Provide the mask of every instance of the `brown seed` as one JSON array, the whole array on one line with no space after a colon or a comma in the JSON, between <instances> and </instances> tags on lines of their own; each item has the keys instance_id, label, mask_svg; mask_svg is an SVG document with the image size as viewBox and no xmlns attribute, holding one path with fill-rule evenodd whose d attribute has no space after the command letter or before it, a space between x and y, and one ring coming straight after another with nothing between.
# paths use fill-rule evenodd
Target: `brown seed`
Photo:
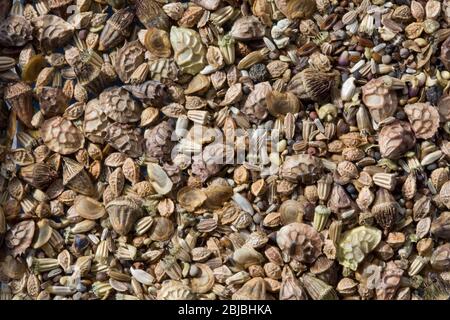
<instances>
[{"instance_id":1,"label":"brown seed","mask_svg":"<svg viewBox=\"0 0 450 320\"><path fill-rule=\"evenodd\" d=\"M40 189L44 189L46 187L58 176L55 170L48 165L41 163L37 163L24 167L22 167L19 172L20 177L25 181L36 188Z\"/></svg>"},{"instance_id":2,"label":"brown seed","mask_svg":"<svg viewBox=\"0 0 450 320\"><path fill-rule=\"evenodd\" d=\"M96 194L96 191L92 182L88 174L80 163L70 158L64 157L63 168L63 184L72 190L88 196L92 196Z\"/></svg>"},{"instance_id":3,"label":"brown seed","mask_svg":"<svg viewBox=\"0 0 450 320\"><path fill-rule=\"evenodd\" d=\"M300 109L300 103L297 97L293 93L289 92L283 93L276 91L269 91L266 96L267 102L267 108L270 114L276 117L280 115L285 115L289 113L293 114L297 113Z\"/></svg>"},{"instance_id":4,"label":"brown seed","mask_svg":"<svg viewBox=\"0 0 450 320\"><path fill-rule=\"evenodd\" d=\"M106 211L103 205L99 202L92 198L85 196L77 196L74 201L74 208L77 213L82 217L86 219L94 220L102 218L105 215Z\"/></svg>"},{"instance_id":5,"label":"brown seed","mask_svg":"<svg viewBox=\"0 0 450 320\"><path fill-rule=\"evenodd\" d=\"M10 249L13 255L16 256L20 255L26 251L30 246L32 242L35 230L35 223L31 220L26 220L21 222L20 222L12 227L6 234L5 238L5 242L6 246Z\"/></svg>"},{"instance_id":6,"label":"brown seed","mask_svg":"<svg viewBox=\"0 0 450 320\"><path fill-rule=\"evenodd\" d=\"M401 121L397 121L384 127L383 127L380 133L379 138L380 149L382 156L392 159L397 159L400 157L414 145L416 140L414 135L409 124Z\"/></svg>"},{"instance_id":7,"label":"brown seed","mask_svg":"<svg viewBox=\"0 0 450 320\"><path fill-rule=\"evenodd\" d=\"M115 58L115 62L114 67L117 74L121 80L125 83L129 83L135 70L142 64L144 63L145 50L141 44L137 40L135 41L127 42L118 50Z\"/></svg>"},{"instance_id":8,"label":"brown seed","mask_svg":"<svg viewBox=\"0 0 450 320\"><path fill-rule=\"evenodd\" d=\"M25 125L30 128L32 127L31 122L34 113L32 103L32 88L24 82L18 82L14 84L9 84L6 88L4 97L6 102L8 102L16 113L21 122Z\"/></svg>"},{"instance_id":9,"label":"brown seed","mask_svg":"<svg viewBox=\"0 0 450 320\"><path fill-rule=\"evenodd\" d=\"M98 49L101 51L105 51L110 49L116 46L122 42L127 35L129 31L129 27L133 20L134 14L130 8L125 8L117 11L106 21L106 25L103 29L99 39L99 44Z\"/></svg>"},{"instance_id":10,"label":"brown seed","mask_svg":"<svg viewBox=\"0 0 450 320\"><path fill-rule=\"evenodd\" d=\"M136 14L139 20L146 28L150 28L154 27L159 28L164 30L168 30L170 26L170 22L168 17L157 1L151 0L137 0L135 2L136 10Z\"/></svg>"},{"instance_id":11,"label":"brown seed","mask_svg":"<svg viewBox=\"0 0 450 320\"><path fill-rule=\"evenodd\" d=\"M332 89L335 84L335 75L318 71L311 68L308 68L293 76L288 85L288 90L293 92L298 98L303 99L310 99L316 101L321 101L330 95Z\"/></svg>"},{"instance_id":12,"label":"brown seed","mask_svg":"<svg viewBox=\"0 0 450 320\"><path fill-rule=\"evenodd\" d=\"M112 87L105 90L100 94L99 99L99 103L103 108L103 112L110 118L115 121L122 123L126 123L135 122L139 120L141 115L142 109L140 103L132 99L130 93L124 89L119 87Z\"/></svg>"},{"instance_id":13,"label":"brown seed","mask_svg":"<svg viewBox=\"0 0 450 320\"><path fill-rule=\"evenodd\" d=\"M406 105L404 109L406 113L411 124L412 128L415 133L417 138L428 139L432 137L436 132L439 126L439 116L438 112L435 107L432 106L428 103L416 103L411 105Z\"/></svg>"},{"instance_id":14,"label":"brown seed","mask_svg":"<svg viewBox=\"0 0 450 320\"><path fill-rule=\"evenodd\" d=\"M373 207L372 206L372 211L378 224L384 229L386 233L392 228L396 220L397 213L398 209L398 205L389 191L383 188L381 188L377 191L376 195Z\"/></svg>"},{"instance_id":15,"label":"brown seed","mask_svg":"<svg viewBox=\"0 0 450 320\"><path fill-rule=\"evenodd\" d=\"M42 125L40 131L45 144L47 145L49 149L53 151L61 154L66 155L74 153L84 146L84 136L78 128L72 124L72 122L62 117L57 116L45 121Z\"/></svg>"},{"instance_id":16,"label":"brown seed","mask_svg":"<svg viewBox=\"0 0 450 320\"><path fill-rule=\"evenodd\" d=\"M261 23L256 17L252 16L244 16L235 21L229 35L238 40L253 40L262 38L264 34L264 27Z\"/></svg>"},{"instance_id":17,"label":"brown seed","mask_svg":"<svg viewBox=\"0 0 450 320\"><path fill-rule=\"evenodd\" d=\"M2 21L0 25L0 45L7 47L23 46L32 39L32 33L33 29L30 22L22 15L10 15L4 18L2 16ZM6 14L7 10L4 11Z\"/></svg>"},{"instance_id":18,"label":"brown seed","mask_svg":"<svg viewBox=\"0 0 450 320\"><path fill-rule=\"evenodd\" d=\"M121 235L125 235L129 233L133 227L135 222L139 218L142 213L141 209L137 202L131 198L127 197L120 197L109 202L106 206L106 210L108 213L111 224L115 231Z\"/></svg>"},{"instance_id":19,"label":"brown seed","mask_svg":"<svg viewBox=\"0 0 450 320\"><path fill-rule=\"evenodd\" d=\"M253 278L248 281L237 291L233 294L232 299L235 300L266 300L266 284L263 278L257 277L258 278Z\"/></svg>"},{"instance_id":20,"label":"brown seed","mask_svg":"<svg viewBox=\"0 0 450 320\"><path fill-rule=\"evenodd\" d=\"M315 229L308 225L301 223L291 223L280 229L277 233L277 243L280 248L286 255L305 263L311 263L315 261L319 255L321 251L323 243L319 235Z\"/></svg>"},{"instance_id":21,"label":"brown seed","mask_svg":"<svg viewBox=\"0 0 450 320\"><path fill-rule=\"evenodd\" d=\"M397 95L394 87L392 83L392 78L388 77L380 77L372 80L362 87L362 99L365 105L367 106L372 117L376 122L380 122L385 119L393 115L397 109L398 103Z\"/></svg>"},{"instance_id":22,"label":"brown seed","mask_svg":"<svg viewBox=\"0 0 450 320\"><path fill-rule=\"evenodd\" d=\"M163 30L155 28L151 28L147 30L145 36L144 43L147 50L157 57L164 58L169 58L171 54L171 46L168 33Z\"/></svg>"}]
</instances>

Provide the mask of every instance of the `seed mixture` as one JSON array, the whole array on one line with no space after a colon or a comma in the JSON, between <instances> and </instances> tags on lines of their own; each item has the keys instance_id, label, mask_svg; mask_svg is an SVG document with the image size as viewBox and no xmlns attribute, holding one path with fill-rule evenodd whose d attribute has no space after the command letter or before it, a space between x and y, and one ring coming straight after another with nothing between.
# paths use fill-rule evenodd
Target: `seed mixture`
<instances>
[{"instance_id":1,"label":"seed mixture","mask_svg":"<svg viewBox=\"0 0 450 320\"><path fill-rule=\"evenodd\" d=\"M450 296L450 0L395 0L195 0L178 2L169 0L0 0L0 300L17 299L60 300L116 299L121 300L190 299L217 300L325 300L447 300Z\"/></svg>"}]
</instances>

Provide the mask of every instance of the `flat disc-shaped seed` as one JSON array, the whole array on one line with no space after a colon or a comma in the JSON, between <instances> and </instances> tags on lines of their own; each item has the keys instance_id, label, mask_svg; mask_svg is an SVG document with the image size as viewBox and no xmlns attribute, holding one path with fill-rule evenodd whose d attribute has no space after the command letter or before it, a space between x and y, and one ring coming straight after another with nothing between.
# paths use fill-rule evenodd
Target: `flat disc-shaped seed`
<instances>
[{"instance_id":1,"label":"flat disc-shaped seed","mask_svg":"<svg viewBox=\"0 0 450 320\"><path fill-rule=\"evenodd\" d=\"M206 293L211 290L215 282L214 274L209 266L205 264L195 264L196 267L200 269L199 276L196 277L191 279L191 287L193 292L198 293Z\"/></svg>"},{"instance_id":2,"label":"flat disc-shaped seed","mask_svg":"<svg viewBox=\"0 0 450 320\"><path fill-rule=\"evenodd\" d=\"M155 218L154 222L151 228L150 237L153 241L165 241L169 239L172 235L174 231L174 226L173 222L169 219L164 217L159 217Z\"/></svg>"},{"instance_id":3,"label":"flat disc-shaped seed","mask_svg":"<svg viewBox=\"0 0 450 320\"><path fill-rule=\"evenodd\" d=\"M33 248L37 249L41 247L47 243L50 239L53 231L53 229L50 225L48 219L41 219L37 224L38 228L38 232L35 236L35 240L33 244Z\"/></svg>"},{"instance_id":4,"label":"flat disc-shaped seed","mask_svg":"<svg viewBox=\"0 0 450 320\"><path fill-rule=\"evenodd\" d=\"M180 205L188 211L191 212L195 211L195 209L199 207L204 203L207 198L203 190L195 188L185 187L179 191L177 195L177 199Z\"/></svg>"},{"instance_id":5,"label":"flat disc-shaped seed","mask_svg":"<svg viewBox=\"0 0 450 320\"><path fill-rule=\"evenodd\" d=\"M104 207L101 203L94 199L90 197L84 196L78 196L75 200L73 206L77 214L82 217L86 219L93 220L99 219L105 215L106 211Z\"/></svg>"},{"instance_id":6,"label":"flat disc-shaped seed","mask_svg":"<svg viewBox=\"0 0 450 320\"><path fill-rule=\"evenodd\" d=\"M70 121L62 117L57 116L45 121L42 125L40 130L42 138L44 142L50 150L61 154L66 155L74 153L83 147L85 139L81 131Z\"/></svg>"}]
</instances>

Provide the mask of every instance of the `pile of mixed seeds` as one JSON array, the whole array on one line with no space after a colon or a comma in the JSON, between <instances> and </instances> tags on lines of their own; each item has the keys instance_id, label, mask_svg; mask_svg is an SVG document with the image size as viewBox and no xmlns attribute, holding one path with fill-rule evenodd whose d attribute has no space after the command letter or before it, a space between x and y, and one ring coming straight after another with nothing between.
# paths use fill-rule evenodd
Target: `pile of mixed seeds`
<instances>
[{"instance_id":1,"label":"pile of mixed seeds","mask_svg":"<svg viewBox=\"0 0 450 320\"><path fill-rule=\"evenodd\" d=\"M0 0L0 299L107 299L130 300L177 299L309 299L398 300L449 299L450 291L450 0L189 0Z\"/></svg>"}]
</instances>

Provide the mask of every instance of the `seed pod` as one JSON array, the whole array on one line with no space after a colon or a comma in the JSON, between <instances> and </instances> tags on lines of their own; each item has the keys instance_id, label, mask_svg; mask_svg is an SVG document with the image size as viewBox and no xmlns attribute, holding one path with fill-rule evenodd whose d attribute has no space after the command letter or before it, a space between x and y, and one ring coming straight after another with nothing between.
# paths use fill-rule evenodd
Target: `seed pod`
<instances>
[{"instance_id":1,"label":"seed pod","mask_svg":"<svg viewBox=\"0 0 450 320\"><path fill-rule=\"evenodd\" d=\"M286 13L285 14L290 20L301 19L307 19L313 16L317 9L316 5L316 1L312 0L290 0L292 1L287 1Z\"/></svg>"},{"instance_id":2,"label":"seed pod","mask_svg":"<svg viewBox=\"0 0 450 320\"><path fill-rule=\"evenodd\" d=\"M369 113L366 108L362 105L361 105L358 110L356 114L356 119L358 128L362 134L372 134L374 131L369 114Z\"/></svg>"},{"instance_id":3,"label":"seed pod","mask_svg":"<svg viewBox=\"0 0 450 320\"><path fill-rule=\"evenodd\" d=\"M417 183L415 174L409 174L407 178L402 187L402 192L405 199L409 200L413 199L416 194L417 190Z\"/></svg>"},{"instance_id":4,"label":"seed pod","mask_svg":"<svg viewBox=\"0 0 450 320\"><path fill-rule=\"evenodd\" d=\"M338 174L346 178L352 179L356 179L359 175L358 169L357 169L356 165L349 161L342 161L338 164L337 169Z\"/></svg>"},{"instance_id":5,"label":"seed pod","mask_svg":"<svg viewBox=\"0 0 450 320\"><path fill-rule=\"evenodd\" d=\"M425 17L425 11L421 3L413 0L411 3L411 15L418 21L423 21L423 20Z\"/></svg>"},{"instance_id":6,"label":"seed pod","mask_svg":"<svg viewBox=\"0 0 450 320\"><path fill-rule=\"evenodd\" d=\"M48 219L41 219L37 224L38 229L37 238L35 235L32 247L36 249L43 247L48 241L49 243L50 238L52 235L53 227L52 229L50 225Z\"/></svg>"},{"instance_id":7,"label":"seed pod","mask_svg":"<svg viewBox=\"0 0 450 320\"><path fill-rule=\"evenodd\" d=\"M304 209L303 207L298 201L294 200L285 200L281 205L279 209L280 216L280 220L283 225L287 225L294 222L302 222L304 213Z\"/></svg>"},{"instance_id":8,"label":"seed pod","mask_svg":"<svg viewBox=\"0 0 450 320\"><path fill-rule=\"evenodd\" d=\"M332 187L333 180L330 174L320 178L317 183L317 188L319 200L323 201L327 200L330 194Z\"/></svg>"},{"instance_id":9,"label":"seed pod","mask_svg":"<svg viewBox=\"0 0 450 320\"><path fill-rule=\"evenodd\" d=\"M161 81L164 79L177 79L178 72L178 68L176 64L173 59L168 59L163 58L159 59L153 60L148 63L149 65L150 78L156 81Z\"/></svg>"},{"instance_id":10,"label":"seed pod","mask_svg":"<svg viewBox=\"0 0 450 320\"><path fill-rule=\"evenodd\" d=\"M99 202L92 198L85 196L76 196L73 206L78 215L86 219L94 220L102 218L106 212L104 206Z\"/></svg>"},{"instance_id":11,"label":"seed pod","mask_svg":"<svg viewBox=\"0 0 450 320\"><path fill-rule=\"evenodd\" d=\"M151 228L150 232L150 236L151 240L156 241L167 241L172 235L174 231L174 226L173 222L169 219L164 217L157 217L154 221Z\"/></svg>"},{"instance_id":12,"label":"seed pod","mask_svg":"<svg viewBox=\"0 0 450 320\"><path fill-rule=\"evenodd\" d=\"M445 122L449 121L450 119L450 95L446 94L443 94L439 100L437 106L440 117L440 121Z\"/></svg>"},{"instance_id":13,"label":"seed pod","mask_svg":"<svg viewBox=\"0 0 450 320\"><path fill-rule=\"evenodd\" d=\"M448 168L438 168L434 170L433 170L430 176L430 180L433 186L437 192L439 192L444 183L448 181L450 179L449 172Z\"/></svg>"},{"instance_id":14,"label":"seed pod","mask_svg":"<svg viewBox=\"0 0 450 320\"><path fill-rule=\"evenodd\" d=\"M146 131L144 135L146 140L145 145L147 154L152 157L159 158L167 157L172 149L174 143L171 141L173 129L172 125L167 121L163 121L150 130Z\"/></svg>"},{"instance_id":15,"label":"seed pod","mask_svg":"<svg viewBox=\"0 0 450 320\"><path fill-rule=\"evenodd\" d=\"M103 143L106 133L106 129L109 122L106 114L104 109L100 107L99 100L97 99L92 99L86 104L84 112L83 127L83 131L86 137L90 140L95 143Z\"/></svg>"},{"instance_id":16,"label":"seed pod","mask_svg":"<svg viewBox=\"0 0 450 320\"><path fill-rule=\"evenodd\" d=\"M32 103L32 88L24 82L18 82L14 84L10 84L6 87L4 95L5 101L9 103L11 107L16 113L20 121L25 125L30 128L32 127L31 122L34 113Z\"/></svg>"},{"instance_id":17,"label":"seed pod","mask_svg":"<svg viewBox=\"0 0 450 320\"><path fill-rule=\"evenodd\" d=\"M210 291L214 285L215 281L214 275L213 272L210 267L206 264L200 264L198 263L194 265L199 269L199 275L191 279L191 287L194 293L206 293Z\"/></svg>"},{"instance_id":18,"label":"seed pod","mask_svg":"<svg viewBox=\"0 0 450 320\"><path fill-rule=\"evenodd\" d=\"M160 166L156 164L151 163L147 165L147 173L149 177L150 182L155 191L162 195L169 193L172 189L173 183L166 173Z\"/></svg>"},{"instance_id":19,"label":"seed pod","mask_svg":"<svg viewBox=\"0 0 450 320\"><path fill-rule=\"evenodd\" d=\"M231 36L227 34L219 38L218 44L223 56L224 60L227 65L232 65L235 61L235 40Z\"/></svg>"},{"instance_id":20,"label":"seed pod","mask_svg":"<svg viewBox=\"0 0 450 320\"><path fill-rule=\"evenodd\" d=\"M63 114L67 107L68 101L69 99L65 96L63 92L60 88L48 87L41 88L38 96L39 100L40 110L44 116L48 118L51 117L61 115Z\"/></svg>"},{"instance_id":21,"label":"seed pod","mask_svg":"<svg viewBox=\"0 0 450 320\"><path fill-rule=\"evenodd\" d=\"M123 173L125 178L133 184L131 185L133 185L139 182L140 178L140 169L137 163L134 162L131 158L127 158L123 164L122 167Z\"/></svg>"},{"instance_id":22,"label":"seed pod","mask_svg":"<svg viewBox=\"0 0 450 320\"><path fill-rule=\"evenodd\" d=\"M148 51L157 57L164 58L169 58L171 55L171 46L170 42L169 35L166 31L160 29L154 28L149 28L146 33L144 40L144 44Z\"/></svg>"},{"instance_id":23,"label":"seed pod","mask_svg":"<svg viewBox=\"0 0 450 320\"><path fill-rule=\"evenodd\" d=\"M12 68L16 65L16 62L14 58L12 58L4 56L0 56L0 72L6 71L11 69Z\"/></svg>"},{"instance_id":24,"label":"seed pod","mask_svg":"<svg viewBox=\"0 0 450 320\"><path fill-rule=\"evenodd\" d=\"M386 189L390 191L393 191L396 185L397 180L396 179L396 174L380 173L375 173L372 178L374 184Z\"/></svg>"},{"instance_id":25,"label":"seed pod","mask_svg":"<svg viewBox=\"0 0 450 320\"><path fill-rule=\"evenodd\" d=\"M431 197L424 195L422 195L415 200L413 208L413 217L414 221L418 221L428 216L433 212L434 212L434 207L431 202Z\"/></svg>"},{"instance_id":26,"label":"seed pod","mask_svg":"<svg viewBox=\"0 0 450 320\"><path fill-rule=\"evenodd\" d=\"M304 289L299 282L292 272L292 270L288 266L284 266L282 273L282 281L280 286L280 290L279 299L282 300L308 300L306 293Z\"/></svg>"},{"instance_id":27,"label":"seed pod","mask_svg":"<svg viewBox=\"0 0 450 320\"><path fill-rule=\"evenodd\" d=\"M266 95L267 107L270 114L276 117L280 115L285 115L289 113L293 114L297 113L300 109L300 103L297 97L291 92L282 93L277 91L269 90Z\"/></svg>"},{"instance_id":28,"label":"seed pod","mask_svg":"<svg viewBox=\"0 0 450 320\"><path fill-rule=\"evenodd\" d=\"M179 281L172 280L168 280L163 282L161 289L157 291L157 300L194 300L195 296L190 287L186 285Z\"/></svg>"},{"instance_id":29,"label":"seed pod","mask_svg":"<svg viewBox=\"0 0 450 320\"><path fill-rule=\"evenodd\" d=\"M134 15L133 11L129 8L124 8L115 12L106 22L106 24L102 31L101 36L100 34L98 49L101 51L106 51L117 46L128 36L129 32L129 27L134 19Z\"/></svg>"},{"instance_id":30,"label":"seed pod","mask_svg":"<svg viewBox=\"0 0 450 320\"><path fill-rule=\"evenodd\" d=\"M220 143L214 143L206 146L201 153L192 157L193 162L192 165L192 173L200 177L202 181L206 181L209 177L218 173L223 165L224 159L230 155L230 150Z\"/></svg>"},{"instance_id":31,"label":"seed pod","mask_svg":"<svg viewBox=\"0 0 450 320\"><path fill-rule=\"evenodd\" d=\"M450 70L450 39L448 38L442 43L441 48L441 52L440 59L444 65L447 70Z\"/></svg>"},{"instance_id":32,"label":"seed pod","mask_svg":"<svg viewBox=\"0 0 450 320\"><path fill-rule=\"evenodd\" d=\"M450 244L446 243L438 247L434 250L430 259L430 263L433 268L434 269L440 271L448 271L450 268Z\"/></svg>"},{"instance_id":33,"label":"seed pod","mask_svg":"<svg viewBox=\"0 0 450 320\"><path fill-rule=\"evenodd\" d=\"M439 193L439 197L441 202L448 208L450 208L450 181L448 181L443 184Z\"/></svg>"}]
</instances>

